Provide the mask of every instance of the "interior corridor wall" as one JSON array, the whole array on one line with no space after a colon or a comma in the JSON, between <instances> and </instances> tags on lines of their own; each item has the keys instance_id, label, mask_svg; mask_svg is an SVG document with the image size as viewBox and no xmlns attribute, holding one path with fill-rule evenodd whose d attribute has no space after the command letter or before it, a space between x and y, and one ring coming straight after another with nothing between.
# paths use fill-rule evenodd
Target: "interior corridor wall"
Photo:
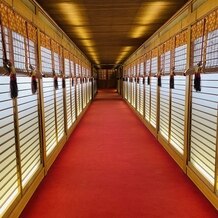
<instances>
[{"instance_id":1,"label":"interior corridor wall","mask_svg":"<svg viewBox=\"0 0 218 218\"><path fill-rule=\"evenodd\" d=\"M189 177L190 177L216 208L218 209L218 110L218 2L210 0L198 0L189 2L134 53L130 57L124 64L124 72L123 97L132 107L141 119L172 157ZM138 103L141 97L133 92L134 80L144 81L142 91L143 89L143 110L135 109L134 98ZM144 73L135 75L131 70L137 67L139 62L143 62Z\"/></svg>"},{"instance_id":2,"label":"interior corridor wall","mask_svg":"<svg viewBox=\"0 0 218 218\"><path fill-rule=\"evenodd\" d=\"M0 3L1 26L0 31L0 51L1 55L0 64L0 151L0 157L1 161L0 168L0 187L1 191L0 202L0 217L18 217L24 207L52 164L64 145L67 139L77 124L87 108L96 90L91 90L94 86L91 71L91 64L73 43L66 36L52 20L35 4L29 2L28 7L20 1L8 1ZM34 6L35 10L31 11ZM27 17L22 16L24 13Z\"/></svg>"}]
</instances>

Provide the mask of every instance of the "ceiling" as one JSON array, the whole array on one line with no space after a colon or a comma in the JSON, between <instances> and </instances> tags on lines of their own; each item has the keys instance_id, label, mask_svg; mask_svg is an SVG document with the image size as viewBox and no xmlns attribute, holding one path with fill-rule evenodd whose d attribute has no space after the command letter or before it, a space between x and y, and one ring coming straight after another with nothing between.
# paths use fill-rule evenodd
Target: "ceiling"
<instances>
[{"instance_id":1,"label":"ceiling","mask_svg":"<svg viewBox=\"0 0 218 218\"><path fill-rule=\"evenodd\" d=\"M175 13L189 0L164 0L160 1L154 0L77 0L36 0L42 7L85 54L90 60L94 64L101 66L101 68L112 68L117 65L122 63L132 53L145 41Z\"/></svg>"}]
</instances>

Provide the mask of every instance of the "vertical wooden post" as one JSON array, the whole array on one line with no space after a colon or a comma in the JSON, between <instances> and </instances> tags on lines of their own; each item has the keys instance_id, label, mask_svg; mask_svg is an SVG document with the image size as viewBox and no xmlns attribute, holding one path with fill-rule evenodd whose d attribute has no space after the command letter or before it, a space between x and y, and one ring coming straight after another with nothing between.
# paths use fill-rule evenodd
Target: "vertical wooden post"
<instances>
[{"instance_id":1,"label":"vertical wooden post","mask_svg":"<svg viewBox=\"0 0 218 218\"><path fill-rule=\"evenodd\" d=\"M42 68L41 51L41 46L40 35L40 31L41 30L37 29L37 49L38 67L37 77L38 79L38 86L39 86L38 90L39 94L38 93L39 99L39 107L40 125L40 133L41 147L40 151L41 155L41 159L43 166L45 169L45 174L47 173L46 170L46 153L45 128L44 108L44 103L43 98L44 100L43 91L43 81L41 73L42 72Z\"/></svg>"},{"instance_id":2,"label":"vertical wooden post","mask_svg":"<svg viewBox=\"0 0 218 218\"><path fill-rule=\"evenodd\" d=\"M78 116L78 111L77 104L78 106L77 92L77 88L78 84L76 83L78 83L77 72L76 66L76 62L74 60L74 67L75 77L76 75L75 80L75 106L76 120Z\"/></svg>"},{"instance_id":3,"label":"vertical wooden post","mask_svg":"<svg viewBox=\"0 0 218 218\"><path fill-rule=\"evenodd\" d=\"M185 120L184 127L184 147L183 166L183 171L186 172L186 168L188 164L188 162L190 158L190 131L191 125L190 121L191 117L191 75L187 76L186 77L186 82L185 101L185 113L184 122ZM189 69L191 66L191 26L188 27L187 40L187 50L186 69ZM189 7L189 14L191 14L191 4Z\"/></svg>"},{"instance_id":4,"label":"vertical wooden post","mask_svg":"<svg viewBox=\"0 0 218 218\"><path fill-rule=\"evenodd\" d=\"M66 88L63 88L63 97L64 113L64 123L65 133L68 137L68 133L67 129L68 131L67 124L67 111L66 96ZM65 48L61 47L61 52L62 56L61 54L62 59L61 57L62 67L62 76L65 76L65 69L64 54L64 49ZM65 85L66 87L66 84Z\"/></svg>"},{"instance_id":5,"label":"vertical wooden post","mask_svg":"<svg viewBox=\"0 0 218 218\"><path fill-rule=\"evenodd\" d=\"M143 63L144 67L143 78L144 85L143 83L143 119L145 119L145 111L146 97L145 99L146 93L146 79L145 81L146 75L146 54L144 54Z\"/></svg>"},{"instance_id":6,"label":"vertical wooden post","mask_svg":"<svg viewBox=\"0 0 218 218\"><path fill-rule=\"evenodd\" d=\"M15 99L12 99L13 105L14 123L14 127L15 139L16 157L16 161L18 176L18 186L20 191L21 197L23 193L22 180L22 175L21 162L20 147L19 130L19 124L18 111L17 98L13 98Z\"/></svg>"},{"instance_id":7,"label":"vertical wooden post","mask_svg":"<svg viewBox=\"0 0 218 218\"><path fill-rule=\"evenodd\" d=\"M159 87L157 83L157 96L156 95L157 100L156 115L156 132L157 136L158 136L160 121L160 87ZM158 47L157 60L157 82L158 84L158 76L161 70L160 63L160 54L159 49Z\"/></svg>"},{"instance_id":8,"label":"vertical wooden post","mask_svg":"<svg viewBox=\"0 0 218 218\"><path fill-rule=\"evenodd\" d=\"M56 91L54 87L53 91L54 97L54 108L55 122L55 126L56 138L55 136L56 140L56 146L58 143L58 136L57 121L57 113L56 98ZM52 43L50 38L51 55L52 63L52 70L55 70L54 55L54 51L52 51Z\"/></svg>"}]
</instances>

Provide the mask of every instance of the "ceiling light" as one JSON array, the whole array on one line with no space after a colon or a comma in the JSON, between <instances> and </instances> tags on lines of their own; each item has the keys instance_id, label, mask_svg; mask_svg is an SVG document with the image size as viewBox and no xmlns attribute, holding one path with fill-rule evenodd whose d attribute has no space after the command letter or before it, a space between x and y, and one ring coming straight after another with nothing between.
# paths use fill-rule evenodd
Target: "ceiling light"
<instances>
[{"instance_id":1,"label":"ceiling light","mask_svg":"<svg viewBox=\"0 0 218 218\"><path fill-rule=\"evenodd\" d=\"M139 38L143 36L144 35L147 28L146 26L137 26L133 29L135 30L132 32L131 38Z\"/></svg>"},{"instance_id":2,"label":"ceiling light","mask_svg":"<svg viewBox=\"0 0 218 218\"><path fill-rule=\"evenodd\" d=\"M86 24L87 23L85 19L84 20L85 16L80 12L82 11L79 6L78 6L74 3L67 3L61 2L63 3L58 3L59 8L60 8L63 15L68 19L70 24L77 26L81 26Z\"/></svg>"},{"instance_id":3,"label":"ceiling light","mask_svg":"<svg viewBox=\"0 0 218 218\"><path fill-rule=\"evenodd\" d=\"M135 25L130 34L130 37L133 38L139 38L143 36L146 32L148 25L155 21L157 19L159 19L160 13L167 4L167 2L163 2L159 1L158 2L144 3L140 10L139 11L135 21L136 25Z\"/></svg>"}]
</instances>

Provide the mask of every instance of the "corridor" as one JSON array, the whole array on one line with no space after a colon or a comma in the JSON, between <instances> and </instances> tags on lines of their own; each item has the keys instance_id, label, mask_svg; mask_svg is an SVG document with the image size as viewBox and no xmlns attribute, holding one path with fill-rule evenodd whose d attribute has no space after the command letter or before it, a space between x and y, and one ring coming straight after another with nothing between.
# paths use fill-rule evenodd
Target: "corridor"
<instances>
[{"instance_id":1,"label":"corridor","mask_svg":"<svg viewBox=\"0 0 218 218\"><path fill-rule=\"evenodd\" d=\"M55 162L27 205L20 217L25 218L136 218L150 218L159 217L164 218L185 217L208 218L217 217L217 212L215 209L185 174L146 128L121 97L117 94L115 90L100 90L76 129L72 134Z\"/></svg>"}]
</instances>

